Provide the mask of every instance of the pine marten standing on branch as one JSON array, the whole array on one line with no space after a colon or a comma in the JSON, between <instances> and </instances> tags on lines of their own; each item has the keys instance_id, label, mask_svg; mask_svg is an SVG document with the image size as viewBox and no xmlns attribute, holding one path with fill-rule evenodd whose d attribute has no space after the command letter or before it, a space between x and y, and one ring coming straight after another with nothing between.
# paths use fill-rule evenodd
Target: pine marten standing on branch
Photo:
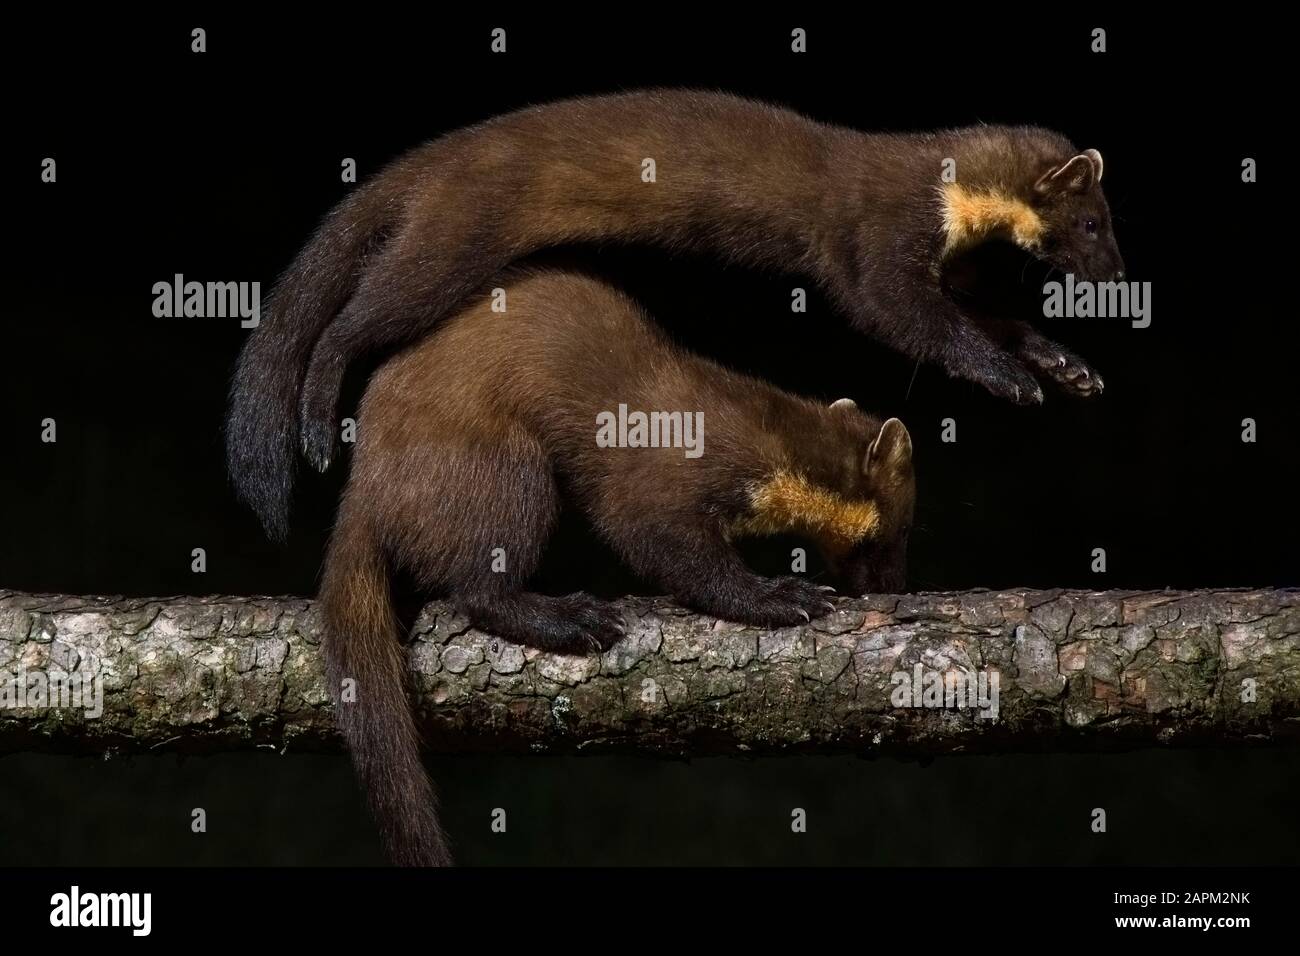
<instances>
[{"instance_id":1,"label":"pine marten standing on branch","mask_svg":"<svg viewBox=\"0 0 1300 956\"><path fill-rule=\"evenodd\" d=\"M297 448L322 471L335 453L337 403L344 373L356 356L413 342L442 322L499 269L539 249L580 242L640 242L713 252L727 260L811 276L856 327L900 351L1019 403L1042 401L1035 371L1082 395L1100 391L1101 380L1084 362L1023 323L1014 323L1006 350L962 312L943 287L942 272L949 257L992 238L1005 239L1080 279L1122 279L1123 268L1100 183L1104 166L1097 150L1078 150L1063 136L1041 128L982 126L917 135L869 134L812 121L787 110L725 94L667 90L581 98L522 110L442 137L403 156L332 211L279 283L265 319L250 338L236 371L228 429L228 461L238 489L275 540L285 538Z\"/></svg>"},{"instance_id":2,"label":"pine marten standing on branch","mask_svg":"<svg viewBox=\"0 0 1300 956\"><path fill-rule=\"evenodd\" d=\"M424 590L446 593L476 628L553 652L583 654L610 648L625 632L617 608L587 595L547 596L527 591L563 499L588 517L597 533L639 574L698 612L770 628L802 623L832 610L828 588L799 577L765 578L748 569L732 544L738 537L794 532L818 546L841 589L852 594L901 589L914 497L910 436L900 421L873 419L845 398L825 407L680 350L624 294L581 272L533 268L498 277L506 310L494 313L489 295L477 297L421 343L393 357L374 375L361 402L355 455L326 559L321 593L328 677L345 737L394 861L414 865L449 862L429 782L420 762L417 730L406 692L398 625L390 600L390 575L403 570ZM340 689L349 677L356 682L355 701L341 700Z\"/></svg>"}]
</instances>

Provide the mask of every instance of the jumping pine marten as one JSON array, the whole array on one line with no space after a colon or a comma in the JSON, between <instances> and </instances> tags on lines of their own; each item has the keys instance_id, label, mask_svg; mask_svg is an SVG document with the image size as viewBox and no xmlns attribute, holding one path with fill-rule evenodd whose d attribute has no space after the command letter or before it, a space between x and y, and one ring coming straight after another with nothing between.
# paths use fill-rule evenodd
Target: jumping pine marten
<instances>
[{"instance_id":1,"label":"jumping pine marten","mask_svg":"<svg viewBox=\"0 0 1300 956\"><path fill-rule=\"evenodd\" d=\"M858 328L910 356L939 363L949 372L1018 402L1039 402L1043 395L1030 369L1084 395L1100 390L1100 380L1081 360L1023 323L1014 324L1007 352L964 315L942 286L947 257L991 238L1004 238L1079 279L1121 279L1123 270L1102 191L1102 157L1042 128L985 126L914 135L868 134L815 122L787 110L725 94L669 90L581 98L522 110L442 137L402 157L332 211L283 277L263 322L249 340L234 378L227 455L239 489L275 540L285 537L300 416L302 450L315 467L326 468L335 449L336 405L346 366L359 354L412 342L437 325L498 270L534 251L566 243L625 241L710 251L730 261L793 271L813 278Z\"/></svg>"},{"instance_id":2,"label":"jumping pine marten","mask_svg":"<svg viewBox=\"0 0 1300 956\"><path fill-rule=\"evenodd\" d=\"M748 569L732 545L737 537L792 532L818 545L842 588L851 594L901 589L914 497L910 435L899 420L875 420L845 398L826 408L675 348L625 295L582 273L551 269L518 272L496 281L506 292L506 312L493 312L487 295L475 301L423 342L389 360L373 377L362 400L353 463L325 563L321 594L328 679L354 760L394 861L405 864L440 864L450 859L436 817L432 788L420 764L417 731L405 693L403 657L390 596L390 573L405 570L421 588L447 593L475 627L507 639L561 653L589 653L609 648L625 628L616 608L587 595L547 596L526 591L564 498L587 515L597 532L634 570L697 611L757 626L785 626L832 611L827 588L798 577L765 578ZM338 699L347 678L355 680L355 702Z\"/></svg>"}]
</instances>

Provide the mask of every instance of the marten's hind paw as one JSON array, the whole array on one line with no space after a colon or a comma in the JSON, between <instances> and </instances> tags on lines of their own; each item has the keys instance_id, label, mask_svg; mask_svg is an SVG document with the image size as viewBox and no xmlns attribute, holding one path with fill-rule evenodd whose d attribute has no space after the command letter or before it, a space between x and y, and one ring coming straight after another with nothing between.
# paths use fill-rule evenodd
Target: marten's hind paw
<instances>
[{"instance_id":1,"label":"marten's hind paw","mask_svg":"<svg viewBox=\"0 0 1300 956\"><path fill-rule=\"evenodd\" d=\"M323 474L328 468L334 456L334 431L329 425L313 421L304 421L302 427L301 438L302 454L311 466Z\"/></svg>"},{"instance_id":2,"label":"marten's hind paw","mask_svg":"<svg viewBox=\"0 0 1300 956\"><path fill-rule=\"evenodd\" d=\"M562 653L580 654L599 653L610 648L625 636L626 625L620 612L614 605L580 592L555 599L549 649Z\"/></svg>"},{"instance_id":3,"label":"marten's hind paw","mask_svg":"<svg viewBox=\"0 0 1300 956\"><path fill-rule=\"evenodd\" d=\"M557 597L524 592L506 594L478 593L457 596L457 603L476 628L521 644L560 654L585 655L606 650L624 636L626 627L621 614L615 606L581 592Z\"/></svg>"}]
</instances>

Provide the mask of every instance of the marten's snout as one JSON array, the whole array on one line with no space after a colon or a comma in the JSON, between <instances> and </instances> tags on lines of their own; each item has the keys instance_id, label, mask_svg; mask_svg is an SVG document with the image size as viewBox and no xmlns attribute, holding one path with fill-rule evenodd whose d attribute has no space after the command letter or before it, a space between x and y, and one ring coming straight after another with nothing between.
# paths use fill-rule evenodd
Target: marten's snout
<instances>
[{"instance_id":1,"label":"marten's snout","mask_svg":"<svg viewBox=\"0 0 1300 956\"><path fill-rule=\"evenodd\" d=\"M1111 260L1110 264L1112 272L1112 280L1116 282L1121 282L1125 280L1126 276L1126 271L1125 264L1117 248L1113 248L1111 252Z\"/></svg>"}]
</instances>

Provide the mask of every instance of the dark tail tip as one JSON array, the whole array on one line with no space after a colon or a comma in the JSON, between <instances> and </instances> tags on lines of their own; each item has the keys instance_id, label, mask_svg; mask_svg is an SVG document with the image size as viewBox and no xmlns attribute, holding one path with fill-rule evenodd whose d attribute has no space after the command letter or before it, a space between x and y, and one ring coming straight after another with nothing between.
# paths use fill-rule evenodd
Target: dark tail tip
<instances>
[{"instance_id":1,"label":"dark tail tip","mask_svg":"<svg viewBox=\"0 0 1300 956\"><path fill-rule=\"evenodd\" d=\"M228 472L237 494L257 515L268 537L280 545L288 538L290 509L295 478L296 422L291 394L287 409L280 395L296 386L296 381L275 388L278 379L273 371L261 372L262 364L255 351L257 345L255 337L247 344L232 385L226 428L226 455Z\"/></svg>"},{"instance_id":2,"label":"dark tail tip","mask_svg":"<svg viewBox=\"0 0 1300 956\"><path fill-rule=\"evenodd\" d=\"M228 420L226 438L228 471L238 497L256 513L269 539L282 545L288 537L290 508L296 463L294 457L291 437L280 434L283 430L281 423L264 420L266 412L247 408L247 404L236 397Z\"/></svg>"}]
</instances>

